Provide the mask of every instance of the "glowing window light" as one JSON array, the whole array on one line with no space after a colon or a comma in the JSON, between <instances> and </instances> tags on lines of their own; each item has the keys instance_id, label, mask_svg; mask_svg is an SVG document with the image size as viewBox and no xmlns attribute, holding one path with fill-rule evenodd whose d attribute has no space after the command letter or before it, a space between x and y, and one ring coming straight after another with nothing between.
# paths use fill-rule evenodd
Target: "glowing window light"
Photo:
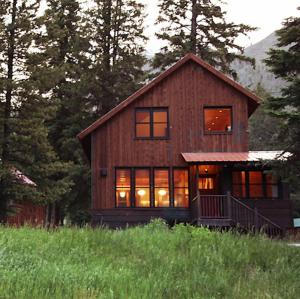
<instances>
[{"instance_id":1,"label":"glowing window light","mask_svg":"<svg viewBox=\"0 0 300 299\"><path fill-rule=\"evenodd\" d=\"M161 196L165 196L167 193L168 192L164 189L160 189L158 192L159 195Z\"/></svg>"},{"instance_id":2,"label":"glowing window light","mask_svg":"<svg viewBox=\"0 0 300 299\"><path fill-rule=\"evenodd\" d=\"M144 196L146 193L146 191L142 189L141 189L137 191L137 194L140 196Z\"/></svg>"},{"instance_id":3,"label":"glowing window light","mask_svg":"<svg viewBox=\"0 0 300 299\"><path fill-rule=\"evenodd\" d=\"M125 198L126 196L126 192L125 191L121 191L120 190L119 195L121 198Z\"/></svg>"}]
</instances>

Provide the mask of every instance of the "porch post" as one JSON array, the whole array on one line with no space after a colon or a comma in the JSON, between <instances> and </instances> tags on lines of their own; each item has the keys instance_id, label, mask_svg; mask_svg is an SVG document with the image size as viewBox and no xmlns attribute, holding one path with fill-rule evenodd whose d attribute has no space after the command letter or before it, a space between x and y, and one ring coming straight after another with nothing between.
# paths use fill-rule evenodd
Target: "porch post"
<instances>
[{"instance_id":1,"label":"porch post","mask_svg":"<svg viewBox=\"0 0 300 299\"><path fill-rule=\"evenodd\" d=\"M254 208L254 220L255 232L258 232L259 231L258 216L258 210L256 206Z\"/></svg>"},{"instance_id":2,"label":"porch post","mask_svg":"<svg viewBox=\"0 0 300 299\"><path fill-rule=\"evenodd\" d=\"M200 198L200 194L198 186L199 178L199 171L198 164L196 164L196 185L195 183L196 187L197 201L196 208L197 206L197 216L198 218L202 216L201 207Z\"/></svg>"},{"instance_id":3,"label":"porch post","mask_svg":"<svg viewBox=\"0 0 300 299\"><path fill-rule=\"evenodd\" d=\"M228 190L226 194L227 198L227 204L228 214L228 218L232 219L230 218L232 218L232 207L231 196L231 192L229 191Z\"/></svg>"}]
</instances>

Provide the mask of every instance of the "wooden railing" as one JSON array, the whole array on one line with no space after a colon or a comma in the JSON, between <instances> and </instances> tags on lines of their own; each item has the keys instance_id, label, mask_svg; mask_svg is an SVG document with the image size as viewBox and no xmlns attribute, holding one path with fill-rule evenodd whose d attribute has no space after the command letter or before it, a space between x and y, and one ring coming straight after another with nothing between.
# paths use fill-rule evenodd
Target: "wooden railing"
<instances>
[{"instance_id":1,"label":"wooden railing","mask_svg":"<svg viewBox=\"0 0 300 299\"><path fill-rule=\"evenodd\" d=\"M253 209L246 205L238 199L232 196L228 193L227 195L200 195L196 196L193 200L194 203L193 206L196 211L195 215L197 219L221 219L223 218L232 220L235 225L248 231L265 233L271 236L275 236L282 235L283 229L279 226L258 212L256 208Z\"/></svg>"},{"instance_id":2,"label":"wooden railing","mask_svg":"<svg viewBox=\"0 0 300 299\"><path fill-rule=\"evenodd\" d=\"M260 232L265 233L271 236L280 235L283 233L283 229L278 225L258 212L257 208L253 209L243 203L235 197L231 196L231 200L232 212L231 219L236 223L249 230L256 232Z\"/></svg>"}]
</instances>

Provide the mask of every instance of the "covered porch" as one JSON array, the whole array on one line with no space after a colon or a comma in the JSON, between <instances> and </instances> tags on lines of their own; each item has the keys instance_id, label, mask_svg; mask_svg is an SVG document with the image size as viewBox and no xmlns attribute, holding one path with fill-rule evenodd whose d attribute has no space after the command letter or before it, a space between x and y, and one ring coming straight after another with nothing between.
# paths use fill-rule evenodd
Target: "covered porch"
<instances>
[{"instance_id":1,"label":"covered porch","mask_svg":"<svg viewBox=\"0 0 300 299\"><path fill-rule=\"evenodd\" d=\"M183 153L182 156L189 165L191 201L190 205L192 222L200 225L220 227L239 226L247 230L265 230L270 234L278 234L278 231L282 231L286 228L291 226L292 212L292 207L287 186L281 182L280 178L272 175L270 167L267 162L278 158L283 160L286 156L279 152L271 152L215 153Z\"/></svg>"}]
</instances>

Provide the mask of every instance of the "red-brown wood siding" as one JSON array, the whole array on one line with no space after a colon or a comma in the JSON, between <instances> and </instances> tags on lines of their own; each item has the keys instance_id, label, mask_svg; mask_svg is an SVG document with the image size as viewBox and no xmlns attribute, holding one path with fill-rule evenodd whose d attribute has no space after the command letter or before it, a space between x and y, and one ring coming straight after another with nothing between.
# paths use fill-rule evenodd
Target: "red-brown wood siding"
<instances>
[{"instance_id":1,"label":"red-brown wood siding","mask_svg":"<svg viewBox=\"0 0 300 299\"><path fill-rule=\"evenodd\" d=\"M92 185L93 191L93 209L103 209L114 208L115 204L114 183L114 168L125 166L186 166L181 154L183 152L208 151L248 151L248 122L247 97L194 62L188 62L145 94L120 113L116 115L105 124L92 133L92 162L91 160L93 179ZM135 107L169 107L170 136L168 140L135 140ZM215 106L232 106L233 114L233 129L232 134L214 134L210 135L204 134L203 121L203 109L204 105ZM100 177L100 168L106 168L108 172L106 177Z\"/></svg>"},{"instance_id":2,"label":"red-brown wood siding","mask_svg":"<svg viewBox=\"0 0 300 299\"><path fill-rule=\"evenodd\" d=\"M25 224L36 225L42 225L44 224L45 216L45 207L43 206L27 202L22 202L24 203L17 203L11 206L17 211L14 215L10 216L7 217L7 222L10 226L11 225L21 226Z\"/></svg>"}]
</instances>

